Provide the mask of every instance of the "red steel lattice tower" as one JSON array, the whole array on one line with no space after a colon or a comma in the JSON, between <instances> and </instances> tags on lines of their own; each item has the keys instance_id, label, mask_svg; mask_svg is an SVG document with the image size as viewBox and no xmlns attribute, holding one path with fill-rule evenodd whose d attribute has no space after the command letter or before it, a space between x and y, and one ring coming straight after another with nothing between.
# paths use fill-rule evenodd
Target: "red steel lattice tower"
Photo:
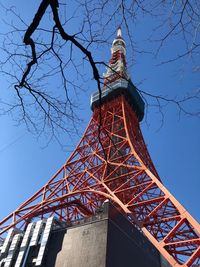
<instances>
[{"instance_id":1,"label":"red steel lattice tower","mask_svg":"<svg viewBox=\"0 0 200 267\"><path fill-rule=\"evenodd\" d=\"M126 69L125 51L125 43L121 35L121 31L119 27L117 36L112 45L112 54L106 74L100 100L98 92L93 94L91 100L91 106L94 112L87 128L80 142L70 157L57 173L37 192L17 209L0 222L1 239L9 229L13 227L24 229L30 221L55 215L59 220L69 223L93 215L98 208L108 199L124 212L130 221L137 225L172 266L200 266L200 226L195 220L164 186L158 175L149 155L139 126L144 114L144 104L136 88L132 83Z\"/></svg>"}]
</instances>

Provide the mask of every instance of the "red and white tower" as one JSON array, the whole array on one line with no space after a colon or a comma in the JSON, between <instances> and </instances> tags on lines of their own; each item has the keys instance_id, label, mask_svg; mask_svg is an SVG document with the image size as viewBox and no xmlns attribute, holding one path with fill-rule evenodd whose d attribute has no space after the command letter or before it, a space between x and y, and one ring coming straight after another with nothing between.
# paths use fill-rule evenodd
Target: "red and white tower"
<instances>
[{"instance_id":1,"label":"red and white tower","mask_svg":"<svg viewBox=\"0 0 200 267\"><path fill-rule=\"evenodd\" d=\"M92 216L105 200L109 200L123 212L131 222L137 225L172 266L200 266L200 227L198 223L185 209L165 187L158 175L147 150L139 125L144 115L144 103L136 88L131 81L127 71L126 60L126 46L119 28L111 49L112 55L105 77L100 100L98 91L91 96L91 107L93 111L93 115L79 143L67 161L49 181L22 205L0 222L0 233L3 240L8 229L16 228L24 230L30 223L40 219L54 217L59 221L71 223L83 218Z\"/></svg>"},{"instance_id":2,"label":"red and white tower","mask_svg":"<svg viewBox=\"0 0 200 267\"><path fill-rule=\"evenodd\" d=\"M115 38L112 45L111 52L112 56L109 62L109 68L107 68L107 72L104 76L105 80L104 81L104 86L109 83L114 82L115 80L123 78L125 80L129 80L130 78L128 74L126 62L126 51L125 42L122 37L122 32L120 27L119 26L117 33L117 35L116 40Z\"/></svg>"}]
</instances>

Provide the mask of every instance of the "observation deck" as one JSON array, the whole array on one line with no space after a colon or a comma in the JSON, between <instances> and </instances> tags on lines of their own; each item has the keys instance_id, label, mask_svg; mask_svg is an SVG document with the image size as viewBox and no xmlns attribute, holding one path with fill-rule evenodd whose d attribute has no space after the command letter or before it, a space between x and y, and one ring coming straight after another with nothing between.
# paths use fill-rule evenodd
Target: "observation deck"
<instances>
[{"instance_id":1,"label":"observation deck","mask_svg":"<svg viewBox=\"0 0 200 267\"><path fill-rule=\"evenodd\" d=\"M129 103L136 114L138 118L139 121L142 121L144 114L145 104L142 98L138 92L137 89L129 79L129 81L122 79L118 79L108 84L103 87L101 95L101 99L98 91L92 94L91 97L91 103L90 103L92 111L101 104L114 98L120 95L124 95L126 99Z\"/></svg>"}]
</instances>

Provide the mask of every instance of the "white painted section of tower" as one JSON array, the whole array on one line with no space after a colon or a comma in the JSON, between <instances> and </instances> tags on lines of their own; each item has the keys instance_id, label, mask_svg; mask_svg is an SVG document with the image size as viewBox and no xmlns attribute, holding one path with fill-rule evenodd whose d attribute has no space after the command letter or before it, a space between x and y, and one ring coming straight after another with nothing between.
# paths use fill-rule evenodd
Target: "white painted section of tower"
<instances>
[{"instance_id":1,"label":"white painted section of tower","mask_svg":"<svg viewBox=\"0 0 200 267\"><path fill-rule=\"evenodd\" d=\"M113 77L118 74L122 79L129 80L130 77L127 70L126 63L126 58L125 60L126 52L126 44L122 37L122 31L120 27L119 27L117 31L117 38L115 38L112 44L111 53L112 54L110 62L106 72L103 77L109 81L109 78L111 81Z\"/></svg>"},{"instance_id":2,"label":"white painted section of tower","mask_svg":"<svg viewBox=\"0 0 200 267\"><path fill-rule=\"evenodd\" d=\"M118 27L117 33L117 37L122 37L122 32L121 27Z\"/></svg>"}]
</instances>

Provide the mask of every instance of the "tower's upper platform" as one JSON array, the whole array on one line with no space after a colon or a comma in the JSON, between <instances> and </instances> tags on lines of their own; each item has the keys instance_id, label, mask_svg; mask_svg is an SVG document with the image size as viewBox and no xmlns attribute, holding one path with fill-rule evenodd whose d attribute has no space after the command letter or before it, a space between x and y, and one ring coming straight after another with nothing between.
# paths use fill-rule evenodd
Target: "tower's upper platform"
<instances>
[{"instance_id":1,"label":"tower's upper platform","mask_svg":"<svg viewBox=\"0 0 200 267\"><path fill-rule=\"evenodd\" d=\"M92 110L101 103L103 103L112 99L119 95L123 94L131 105L138 118L139 122L143 119L144 113L144 102L141 97L136 88L131 81L130 77L127 70L126 57L126 44L122 36L122 32L120 26L117 31L117 36L114 40L112 44L111 53L111 58L108 65L106 73L104 75L104 83L101 96L101 102L99 92L93 93L91 97L91 106Z\"/></svg>"}]
</instances>

